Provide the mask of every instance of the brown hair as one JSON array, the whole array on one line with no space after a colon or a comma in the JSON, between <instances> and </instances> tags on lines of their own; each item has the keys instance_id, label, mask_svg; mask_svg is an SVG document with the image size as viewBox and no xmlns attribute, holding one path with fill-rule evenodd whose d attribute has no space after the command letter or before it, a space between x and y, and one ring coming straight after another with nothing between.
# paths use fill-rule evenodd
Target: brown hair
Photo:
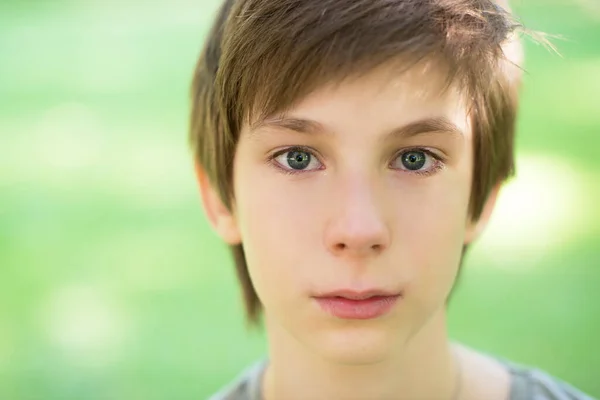
<instances>
[{"instance_id":1,"label":"brown hair","mask_svg":"<svg viewBox=\"0 0 600 400\"><path fill-rule=\"evenodd\" d=\"M520 25L514 22L509 13L490 0L226 0L220 11L196 66L192 89L192 101L190 138L197 164L203 168L226 206L230 209L234 197L232 181L232 165L240 130L244 123L282 111L321 85L365 72L385 63L402 58L404 69L422 61L434 61L448 69L447 86L458 87L468 100L474 133L474 170L469 209L470 218L477 221L492 187L512 175L514 167L513 144L520 75L517 68L504 53ZM248 274L243 244L231 246L244 297L249 322L257 322L261 305Z\"/></svg>"}]
</instances>

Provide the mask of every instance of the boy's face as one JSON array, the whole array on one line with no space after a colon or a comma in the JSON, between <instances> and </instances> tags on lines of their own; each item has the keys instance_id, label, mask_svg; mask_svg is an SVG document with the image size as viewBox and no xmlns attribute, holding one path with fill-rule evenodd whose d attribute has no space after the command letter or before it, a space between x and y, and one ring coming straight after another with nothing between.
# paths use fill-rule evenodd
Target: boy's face
<instances>
[{"instance_id":1,"label":"boy's face","mask_svg":"<svg viewBox=\"0 0 600 400\"><path fill-rule=\"evenodd\" d=\"M230 215L223 211L208 210L213 223L230 243L238 238L243 243L250 275L264 308L271 341L290 340L327 358L347 363L366 363L380 360L408 341L437 313L441 313L455 280L463 245L475 235L478 227L470 223L467 215L473 166L471 130L463 102L455 90L440 94L443 75L433 70L414 69L399 76L386 67L339 85L321 88L302 100L284 115L276 116L257 126L245 126L242 130L234 162L234 212ZM382 315L365 319L342 318L325 310L315 296L339 290L363 291L374 289L400 295L392 308Z\"/></svg>"}]
</instances>

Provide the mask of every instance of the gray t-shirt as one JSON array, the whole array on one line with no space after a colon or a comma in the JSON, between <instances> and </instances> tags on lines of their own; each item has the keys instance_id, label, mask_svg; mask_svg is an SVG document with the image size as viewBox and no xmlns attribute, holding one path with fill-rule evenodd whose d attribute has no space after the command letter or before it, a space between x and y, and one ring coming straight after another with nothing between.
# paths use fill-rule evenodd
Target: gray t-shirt
<instances>
[{"instance_id":1,"label":"gray t-shirt","mask_svg":"<svg viewBox=\"0 0 600 400\"><path fill-rule=\"evenodd\" d=\"M593 398L581 392L569 385L539 370L524 367L511 363L499 361L510 370L511 378L510 400L594 400ZM262 375L267 364L266 360L255 364L242 373L236 380L221 391L208 399L210 400L262 400L260 386Z\"/></svg>"}]
</instances>

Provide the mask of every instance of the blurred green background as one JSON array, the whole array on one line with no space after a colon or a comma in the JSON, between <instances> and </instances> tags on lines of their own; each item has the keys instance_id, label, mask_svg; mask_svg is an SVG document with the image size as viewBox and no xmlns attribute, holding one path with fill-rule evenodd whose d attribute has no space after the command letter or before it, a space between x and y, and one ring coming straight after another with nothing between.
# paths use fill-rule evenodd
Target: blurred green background
<instances>
[{"instance_id":1,"label":"blurred green background","mask_svg":"<svg viewBox=\"0 0 600 400\"><path fill-rule=\"evenodd\" d=\"M0 11L0 399L202 399L231 379L245 366L265 354L263 332L245 330L242 307L229 254L209 228L201 210L187 144L188 89L195 61L218 4L215 0L127 1L75 0L1 0ZM528 27L565 36L555 41L563 57L526 42L526 72L518 137L518 176L505 188L488 232L471 253L450 311L451 337L491 353L545 369L596 396L600 396L600 99L600 7L597 1L523 0L512 5Z\"/></svg>"}]
</instances>

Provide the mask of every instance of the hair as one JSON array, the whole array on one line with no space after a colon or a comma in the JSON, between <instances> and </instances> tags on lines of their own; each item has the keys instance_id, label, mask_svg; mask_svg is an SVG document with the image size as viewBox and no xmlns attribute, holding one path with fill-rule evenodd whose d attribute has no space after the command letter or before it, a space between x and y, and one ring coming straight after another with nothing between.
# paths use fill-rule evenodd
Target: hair
<instances>
[{"instance_id":1,"label":"hair","mask_svg":"<svg viewBox=\"0 0 600 400\"><path fill-rule=\"evenodd\" d=\"M492 189L514 173L513 144L521 71L513 61L519 58L516 34L522 28L507 11L491 0L226 0L221 8L196 65L191 93L190 140L196 164L203 169L226 207L231 210L233 202L233 161L241 128L244 124L285 110L320 86L371 71L376 67L395 61L406 69L421 62L435 62L447 71L446 87L457 87L467 102L473 133L474 170L469 205L469 217L476 222ZM262 305L250 280L242 243L231 247L244 299L247 318L250 323L258 322Z\"/></svg>"}]
</instances>

